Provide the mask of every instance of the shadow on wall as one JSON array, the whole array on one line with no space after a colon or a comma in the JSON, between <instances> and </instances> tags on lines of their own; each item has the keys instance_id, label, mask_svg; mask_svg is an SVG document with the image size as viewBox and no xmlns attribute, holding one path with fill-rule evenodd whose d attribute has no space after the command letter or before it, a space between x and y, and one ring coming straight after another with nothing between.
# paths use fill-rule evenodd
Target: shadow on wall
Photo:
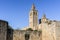
<instances>
[{"instance_id":1,"label":"shadow on wall","mask_svg":"<svg viewBox=\"0 0 60 40\"><path fill-rule=\"evenodd\" d=\"M8 26L7 31L7 40L13 40L13 29L12 28Z\"/></svg>"}]
</instances>

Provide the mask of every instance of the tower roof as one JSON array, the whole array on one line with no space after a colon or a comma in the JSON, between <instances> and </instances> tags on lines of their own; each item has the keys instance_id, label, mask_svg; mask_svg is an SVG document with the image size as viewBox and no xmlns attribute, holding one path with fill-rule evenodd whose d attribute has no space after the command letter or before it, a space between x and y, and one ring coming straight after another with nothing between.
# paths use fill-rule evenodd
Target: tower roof
<instances>
[{"instance_id":1,"label":"tower roof","mask_svg":"<svg viewBox=\"0 0 60 40\"><path fill-rule=\"evenodd\" d=\"M30 9L35 10L35 6L36 5L32 4L32 8Z\"/></svg>"},{"instance_id":2,"label":"tower roof","mask_svg":"<svg viewBox=\"0 0 60 40\"><path fill-rule=\"evenodd\" d=\"M42 17L43 19L47 17L46 16L44 13Z\"/></svg>"}]
</instances>

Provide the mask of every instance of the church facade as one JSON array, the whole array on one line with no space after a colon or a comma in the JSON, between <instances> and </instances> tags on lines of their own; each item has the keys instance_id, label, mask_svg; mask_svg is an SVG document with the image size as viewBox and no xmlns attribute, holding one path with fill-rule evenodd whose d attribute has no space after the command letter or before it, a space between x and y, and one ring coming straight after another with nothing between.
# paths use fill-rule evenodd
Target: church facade
<instances>
[{"instance_id":1,"label":"church facade","mask_svg":"<svg viewBox=\"0 0 60 40\"><path fill-rule=\"evenodd\" d=\"M21 30L15 30L11 28L8 24L9 23L3 20L0 20L0 40L60 40L60 21L53 20L49 20L48 17L47 19L45 14L44 13L41 19L40 19L38 23L38 11L36 9L34 4L33 4L31 9L29 13L29 26L24 28Z\"/></svg>"}]
</instances>

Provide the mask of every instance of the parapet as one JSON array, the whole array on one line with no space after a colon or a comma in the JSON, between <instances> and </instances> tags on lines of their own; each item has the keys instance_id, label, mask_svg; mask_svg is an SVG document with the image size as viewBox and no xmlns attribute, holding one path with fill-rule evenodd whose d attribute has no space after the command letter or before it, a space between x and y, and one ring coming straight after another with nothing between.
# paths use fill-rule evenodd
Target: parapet
<instances>
[{"instance_id":1,"label":"parapet","mask_svg":"<svg viewBox=\"0 0 60 40\"><path fill-rule=\"evenodd\" d=\"M7 26L8 24L8 22L4 20L0 20L0 26L5 26L3 25Z\"/></svg>"},{"instance_id":2,"label":"parapet","mask_svg":"<svg viewBox=\"0 0 60 40\"><path fill-rule=\"evenodd\" d=\"M0 22L8 23L8 22L4 20L0 20Z\"/></svg>"}]
</instances>

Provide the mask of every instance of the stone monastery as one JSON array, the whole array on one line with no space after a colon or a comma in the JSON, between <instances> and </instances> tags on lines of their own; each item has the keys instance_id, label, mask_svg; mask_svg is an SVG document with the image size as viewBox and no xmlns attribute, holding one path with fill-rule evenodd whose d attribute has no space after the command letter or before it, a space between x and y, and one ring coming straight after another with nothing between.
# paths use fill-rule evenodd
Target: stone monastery
<instances>
[{"instance_id":1,"label":"stone monastery","mask_svg":"<svg viewBox=\"0 0 60 40\"><path fill-rule=\"evenodd\" d=\"M31 9L29 13L29 26L25 28L24 28L21 30L15 30L10 27L7 21L1 20L0 21L0 40L60 40L60 21L53 20L49 20L48 17L47 19L45 13L40 20L39 18L39 23L38 20L38 13L36 9L35 8L34 4L33 4Z\"/></svg>"}]
</instances>

